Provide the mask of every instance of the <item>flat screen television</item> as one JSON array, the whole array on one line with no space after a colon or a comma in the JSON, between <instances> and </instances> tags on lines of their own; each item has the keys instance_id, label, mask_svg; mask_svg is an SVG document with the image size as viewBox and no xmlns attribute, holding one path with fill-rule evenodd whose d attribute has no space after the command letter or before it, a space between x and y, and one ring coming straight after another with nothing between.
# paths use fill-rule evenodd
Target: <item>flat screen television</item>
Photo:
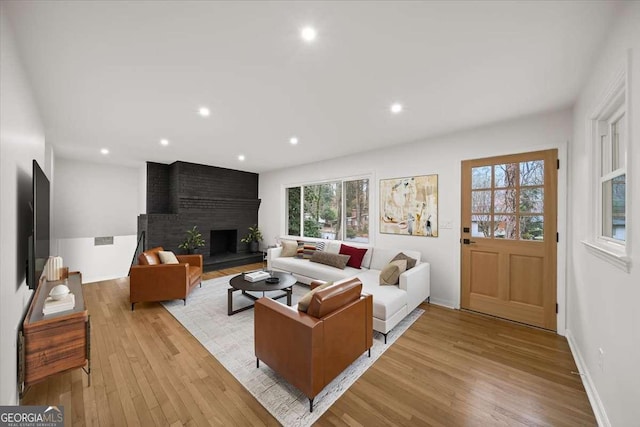
<instances>
[{"instance_id":1,"label":"flat screen television","mask_svg":"<svg viewBox=\"0 0 640 427\"><path fill-rule=\"evenodd\" d=\"M32 188L33 192L32 206L33 218L32 222L33 226L32 233L29 239L29 248L27 272L27 281L28 285L32 290L37 287L43 272L50 253L50 184L47 177L38 164L36 160L33 160L33 184Z\"/></svg>"}]
</instances>

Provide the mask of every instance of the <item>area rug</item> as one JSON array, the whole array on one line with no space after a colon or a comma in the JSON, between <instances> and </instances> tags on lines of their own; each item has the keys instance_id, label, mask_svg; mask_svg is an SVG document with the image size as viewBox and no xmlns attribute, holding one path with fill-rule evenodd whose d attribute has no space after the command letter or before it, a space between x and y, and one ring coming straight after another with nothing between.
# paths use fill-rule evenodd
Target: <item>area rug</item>
<instances>
[{"instance_id":1,"label":"area rug","mask_svg":"<svg viewBox=\"0 0 640 427\"><path fill-rule=\"evenodd\" d=\"M196 288L189 294L186 307L181 300L163 302L163 306L247 389L283 426L309 426L321 416L394 342L401 335L425 312L418 308L413 311L388 334L386 346L382 334L374 332L374 341L370 357L365 353L328 385L314 400L314 412L310 414L308 399L298 390L263 363L257 369L254 348L253 309L230 316L227 315L227 292L229 280L232 276L204 281L201 288ZM301 296L308 292L308 287L296 283L293 290L293 307ZM253 302L236 291L233 296L235 309ZM277 301L285 302L284 298Z\"/></svg>"}]
</instances>

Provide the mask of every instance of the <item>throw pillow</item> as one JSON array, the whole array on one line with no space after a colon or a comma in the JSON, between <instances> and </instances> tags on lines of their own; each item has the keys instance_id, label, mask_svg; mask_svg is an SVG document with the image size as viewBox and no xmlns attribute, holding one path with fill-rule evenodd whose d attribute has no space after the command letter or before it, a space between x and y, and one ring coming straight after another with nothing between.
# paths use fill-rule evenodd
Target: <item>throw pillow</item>
<instances>
[{"instance_id":1,"label":"throw pillow","mask_svg":"<svg viewBox=\"0 0 640 427\"><path fill-rule=\"evenodd\" d=\"M342 244L339 253L345 255L350 255L350 258L347 264L348 266L359 269L361 268L362 262L367 250L366 248L357 248L349 246Z\"/></svg>"},{"instance_id":2,"label":"throw pillow","mask_svg":"<svg viewBox=\"0 0 640 427\"><path fill-rule=\"evenodd\" d=\"M406 260L407 262L407 270L411 269L412 268L416 266L417 260L408 256L401 252L402 253L397 254L391 261L400 260Z\"/></svg>"},{"instance_id":3,"label":"throw pillow","mask_svg":"<svg viewBox=\"0 0 640 427\"><path fill-rule=\"evenodd\" d=\"M179 264L179 262L174 253L170 251L158 251L158 255L162 264Z\"/></svg>"},{"instance_id":4,"label":"throw pillow","mask_svg":"<svg viewBox=\"0 0 640 427\"><path fill-rule=\"evenodd\" d=\"M329 286L334 283L331 281L318 286L303 296L298 302L298 310L306 313L313 296L316 292Z\"/></svg>"},{"instance_id":5,"label":"throw pillow","mask_svg":"<svg viewBox=\"0 0 640 427\"><path fill-rule=\"evenodd\" d=\"M398 282L400 273L399 272L399 267L395 264L390 263L385 266L381 272L379 281L380 285L394 285Z\"/></svg>"},{"instance_id":6,"label":"throw pillow","mask_svg":"<svg viewBox=\"0 0 640 427\"><path fill-rule=\"evenodd\" d=\"M314 242L302 241L298 241L297 254L297 258L310 259L315 251L317 250L317 244Z\"/></svg>"},{"instance_id":7,"label":"throw pillow","mask_svg":"<svg viewBox=\"0 0 640 427\"><path fill-rule=\"evenodd\" d=\"M315 251L310 260L310 261L327 265L341 269L345 268L351 256L348 255L334 254L321 251Z\"/></svg>"},{"instance_id":8,"label":"throw pillow","mask_svg":"<svg viewBox=\"0 0 640 427\"><path fill-rule=\"evenodd\" d=\"M406 270L407 264L407 260L395 260L397 261L392 261L381 271L380 276L380 285L397 285L399 282L399 278L402 273Z\"/></svg>"},{"instance_id":9,"label":"throw pillow","mask_svg":"<svg viewBox=\"0 0 640 427\"><path fill-rule=\"evenodd\" d=\"M297 241L291 240L282 240L281 242L282 246L281 257L293 257L297 255L298 244Z\"/></svg>"}]
</instances>

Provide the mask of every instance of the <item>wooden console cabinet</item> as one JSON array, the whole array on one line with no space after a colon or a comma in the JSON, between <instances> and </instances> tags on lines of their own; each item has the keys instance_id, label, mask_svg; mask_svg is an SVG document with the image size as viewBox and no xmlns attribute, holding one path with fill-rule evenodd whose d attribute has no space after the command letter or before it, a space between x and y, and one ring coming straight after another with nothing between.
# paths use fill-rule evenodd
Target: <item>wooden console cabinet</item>
<instances>
[{"instance_id":1,"label":"wooden console cabinet","mask_svg":"<svg viewBox=\"0 0 640 427\"><path fill-rule=\"evenodd\" d=\"M22 383L23 391L32 384L39 382L54 374L77 368L83 368L88 376L88 381L90 386L90 317L85 304L81 283L81 274L78 272L69 274L66 284L75 297L75 309L43 316L42 308L51 288L65 281L57 281L47 282L43 277L34 296L24 321L20 349L20 368L19 377Z\"/></svg>"}]
</instances>

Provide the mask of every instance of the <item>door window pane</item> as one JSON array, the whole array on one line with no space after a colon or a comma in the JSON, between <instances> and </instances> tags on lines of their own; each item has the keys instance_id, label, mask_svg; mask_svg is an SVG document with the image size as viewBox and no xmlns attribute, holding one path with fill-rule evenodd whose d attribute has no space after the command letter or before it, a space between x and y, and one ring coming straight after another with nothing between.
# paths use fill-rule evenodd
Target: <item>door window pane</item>
<instances>
[{"instance_id":1,"label":"door window pane","mask_svg":"<svg viewBox=\"0 0 640 427\"><path fill-rule=\"evenodd\" d=\"M472 168L472 189L482 189L491 188L491 166L483 166L481 167L476 167Z\"/></svg>"},{"instance_id":2,"label":"door window pane","mask_svg":"<svg viewBox=\"0 0 640 427\"><path fill-rule=\"evenodd\" d=\"M363 180L345 181L345 221L346 235L345 240L362 242L364 243L368 242L369 218L369 192L368 190L369 182L368 178Z\"/></svg>"},{"instance_id":3,"label":"door window pane","mask_svg":"<svg viewBox=\"0 0 640 427\"><path fill-rule=\"evenodd\" d=\"M516 230L516 219L515 215L494 215L493 232L496 239L508 239L512 240L517 239Z\"/></svg>"},{"instance_id":4,"label":"door window pane","mask_svg":"<svg viewBox=\"0 0 640 427\"><path fill-rule=\"evenodd\" d=\"M533 160L535 161L520 162L520 186L535 186L544 185L544 160Z\"/></svg>"},{"instance_id":5,"label":"door window pane","mask_svg":"<svg viewBox=\"0 0 640 427\"><path fill-rule=\"evenodd\" d=\"M544 241L544 216L520 216L520 239L525 240Z\"/></svg>"},{"instance_id":6,"label":"door window pane","mask_svg":"<svg viewBox=\"0 0 640 427\"><path fill-rule=\"evenodd\" d=\"M471 208L473 213L491 213L491 191L481 190L483 191L472 191L472 206Z\"/></svg>"},{"instance_id":7,"label":"door window pane","mask_svg":"<svg viewBox=\"0 0 640 427\"><path fill-rule=\"evenodd\" d=\"M295 187L291 188L288 188L286 193L287 201L287 211L288 215L287 228L287 234L293 236L300 236L300 201L301 187Z\"/></svg>"},{"instance_id":8,"label":"door window pane","mask_svg":"<svg viewBox=\"0 0 640 427\"><path fill-rule=\"evenodd\" d=\"M472 222L471 233L472 237L484 237L488 238L492 236L491 223L491 215L472 215Z\"/></svg>"},{"instance_id":9,"label":"door window pane","mask_svg":"<svg viewBox=\"0 0 640 427\"><path fill-rule=\"evenodd\" d=\"M512 187L516 187L517 169L517 164L499 164L494 166L495 182L494 187L499 188Z\"/></svg>"},{"instance_id":10,"label":"door window pane","mask_svg":"<svg viewBox=\"0 0 640 427\"><path fill-rule=\"evenodd\" d=\"M495 190L494 195L494 212L499 213L515 213L516 205L516 192L512 188L507 190Z\"/></svg>"},{"instance_id":11,"label":"door window pane","mask_svg":"<svg viewBox=\"0 0 640 427\"><path fill-rule=\"evenodd\" d=\"M520 196L520 203L519 208L520 212L525 213L544 213L544 187L535 187L533 188L527 188L521 189Z\"/></svg>"}]
</instances>

